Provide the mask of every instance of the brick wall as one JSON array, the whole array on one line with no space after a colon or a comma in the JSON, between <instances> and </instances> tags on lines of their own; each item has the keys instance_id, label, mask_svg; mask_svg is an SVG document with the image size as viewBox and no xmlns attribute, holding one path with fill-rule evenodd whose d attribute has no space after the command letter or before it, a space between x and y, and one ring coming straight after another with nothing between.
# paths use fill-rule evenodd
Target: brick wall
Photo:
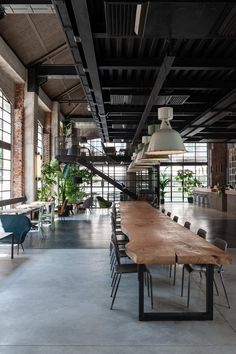
<instances>
[{"instance_id":1,"label":"brick wall","mask_svg":"<svg viewBox=\"0 0 236 354\"><path fill-rule=\"evenodd\" d=\"M227 144L221 143L214 143L213 145L212 143L211 156L211 181L213 186L218 184L221 185L219 186L226 185L227 181Z\"/></svg>"},{"instance_id":2,"label":"brick wall","mask_svg":"<svg viewBox=\"0 0 236 354\"><path fill-rule=\"evenodd\" d=\"M16 84L15 89L15 98L13 116L12 124L13 140L14 141L12 151L12 175L13 185L12 187L13 193L12 197L16 197L21 196L25 194L24 187L24 84Z\"/></svg>"}]
</instances>

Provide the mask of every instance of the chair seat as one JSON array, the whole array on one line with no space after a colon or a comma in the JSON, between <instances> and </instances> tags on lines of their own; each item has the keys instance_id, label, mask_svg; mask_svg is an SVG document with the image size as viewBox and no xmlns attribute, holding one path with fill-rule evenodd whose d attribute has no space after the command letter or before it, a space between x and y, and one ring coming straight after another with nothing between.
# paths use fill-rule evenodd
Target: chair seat
<instances>
[{"instance_id":1,"label":"chair seat","mask_svg":"<svg viewBox=\"0 0 236 354\"><path fill-rule=\"evenodd\" d=\"M116 269L115 267L117 273L137 273L137 264L122 264L120 265L116 265Z\"/></svg>"}]
</instances>

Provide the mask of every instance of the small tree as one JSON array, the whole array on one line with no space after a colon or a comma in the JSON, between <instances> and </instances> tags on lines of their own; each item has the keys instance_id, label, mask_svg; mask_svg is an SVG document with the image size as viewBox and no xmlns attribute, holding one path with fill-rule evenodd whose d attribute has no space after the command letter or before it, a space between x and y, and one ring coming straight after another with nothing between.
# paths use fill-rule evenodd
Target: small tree
<instances>
[{"instance_id":1,"label":"small tree","mask_svg":"<svg viewBox=\"0 0 236 354\"><path fill-rule=\"evenodd\" d=\"M188 197L192 197L193 193L193 188L198 186L202 184L201 183L194 175L194 172L190 170L186 169L187 170L181 170L177 171L176 181L181 182L181 187L178 188L178 190L183 191L184 194L187 194Z\"/></svg>"}]
</instances>

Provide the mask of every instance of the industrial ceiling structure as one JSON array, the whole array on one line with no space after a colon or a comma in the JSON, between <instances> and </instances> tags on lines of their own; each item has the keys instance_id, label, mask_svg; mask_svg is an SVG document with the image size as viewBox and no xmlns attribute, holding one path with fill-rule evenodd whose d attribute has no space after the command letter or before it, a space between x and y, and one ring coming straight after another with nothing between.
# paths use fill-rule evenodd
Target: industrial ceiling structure
<instances>
[{"instance_id":1,"label":"industrial ceiling structure","mask_svg":"<svg viewBox=\"0 0 236 354\"><path fill-rule=\"evenodd\" d=\"M0 22L0 33L21 60L29 69L29 90L37 91L40 85L52 100L59 100L64 118L76 122L94 121L100 136L104 142L113 141L124 141L134 145L140 141L142 135L147 135L147 126L157 122L157 109L165 105L173 107L174 113L172 127L180 132L185 142L236 142L236 1L154 1L114 1L94 0L10 1L1 1L7 15Z\"/></svg>"}]
</instances>

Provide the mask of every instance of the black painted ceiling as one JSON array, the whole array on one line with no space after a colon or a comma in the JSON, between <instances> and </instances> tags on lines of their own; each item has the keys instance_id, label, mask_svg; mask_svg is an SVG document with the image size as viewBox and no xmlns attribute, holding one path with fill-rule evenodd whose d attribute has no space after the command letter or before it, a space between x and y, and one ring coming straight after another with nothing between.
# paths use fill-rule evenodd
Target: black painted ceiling
<instances>
[{"instance_id":1,"label":"black painted ceiling","mask_svg":"<svg viewBox=\"0 0 236 354\"><path fill-rule=\"evenodd\" d=\"M79 75L85 96L91 107L91 113L101 135L105 141L118 141L122 140L135 143L140 141L142 135L147 135L147 124L157 123L157 108L167 104L174 108L174 118L171 126L178 130L186 141L215 142L236 142L236 1L114 1L92 0L71 0L69 1L52 1L63 29L68 47L72 55L76 71ZM83 118L84 112L79 110L68 118L76 120ZM138 14L140 14L139 22L137 27ZM49 1L37 1L45 4Z\"/></svg>"}]
</instances>

